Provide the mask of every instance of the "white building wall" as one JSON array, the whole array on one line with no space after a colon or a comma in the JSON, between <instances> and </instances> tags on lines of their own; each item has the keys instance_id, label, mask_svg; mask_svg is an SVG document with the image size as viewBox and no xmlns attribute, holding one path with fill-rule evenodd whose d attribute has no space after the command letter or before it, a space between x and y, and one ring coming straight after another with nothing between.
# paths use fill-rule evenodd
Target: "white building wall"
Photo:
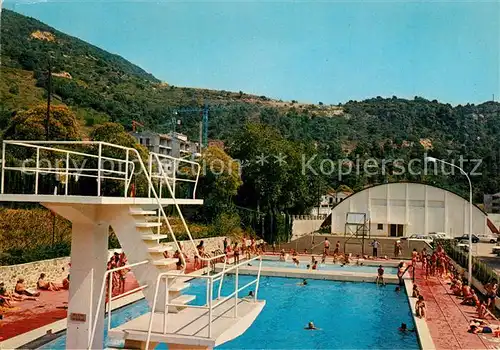
<instances>
[{"instance_id":1,"label":"white building wall","mask_svg":"<svg viewBox=\"0 0 500 350\"><path fill-rule=\"evenodd\" d=\"M349 197L335 207L332 211L332 233L343 233L347 212L357 212L366 213L371 221L371 235L390 236L389 224L399 224L404 226L404 236L418 233L423 234L431 232L446 232L452 236L458 236L468 233L469 202L454 193L432 186L415 183L391 183L368 188ZM486 216L481 210L473 205L473 232L477 234L487 233ZM383 224L382 229L379 229L379 224Z\"/></svg>"}]
</instances>

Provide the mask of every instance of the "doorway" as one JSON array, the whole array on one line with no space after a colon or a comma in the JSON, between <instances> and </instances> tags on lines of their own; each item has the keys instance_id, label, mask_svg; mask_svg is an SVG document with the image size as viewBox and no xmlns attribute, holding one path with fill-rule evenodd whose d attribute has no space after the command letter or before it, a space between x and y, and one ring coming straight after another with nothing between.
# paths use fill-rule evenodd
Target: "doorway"
<instances>
[{"instance_id":1,"label":"doorway","mask_svg":"<svg viewBox=\"0 0 500 350\"><path fill-rule=\"evenodd\" d=\"M402 237L404 234L404 225L400 224L390 224L389 227L390 236L393 237Z\"/></svg>"}]
</instances>

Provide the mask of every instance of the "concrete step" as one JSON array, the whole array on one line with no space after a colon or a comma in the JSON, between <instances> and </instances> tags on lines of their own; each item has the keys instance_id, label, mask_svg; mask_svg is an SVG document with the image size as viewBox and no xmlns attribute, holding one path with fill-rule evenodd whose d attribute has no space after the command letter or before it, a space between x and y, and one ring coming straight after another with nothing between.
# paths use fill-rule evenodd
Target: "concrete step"
<instances>
[{"instance_id":1,"label":"concrete step","mask_svg":"<svg viewBox=\"0 0 500 350\"><path fill-rule=\"evenodd\" d=\"M151 253L162 253L166 251L170 251L168 252L174 251L174 249L172 246L162 245L163 244L153 247L149 247L148 250Z\"/></svg>"},{"instance_id":2,"label":"concrete step","mask_svg":"<svg viewBox=\"0 0 500 350\"><path fill-rule=\"evenodd\" d=\"M170 286L169 287L169 291L172 292L179 292L189 287L190 287L190 283L175 283L174 285Z\"/></svg>"},{"instance_id":3,"label":"concrete step","mask_svg":"<svg viewBox=\"0 0 500 350\"><path fill-rule=\"evenodd\" d=\"M183 294L178 297L171 300L169 302L173 304L184 305L194 300L196 297L195 295Z\"/></svg>"},{"instance_id":4,"label":"concrete step","mask_svg":"<svg viewBox=\"0 0 500 350\"><path fill-rule=\"evenodd\" d=\"M154 260L150 262L154 265L165 266L169 265L174 264L178 261L178 259L172 258L163 258L165 259Z\"/></svg>"},{"instance_id":5,"label":"concrete step","mask_svg":"<svg viewBox=\"0 0 500 350\"><path fill-rule=\"evenodd\" d=\"M170 237L169 235L165 234L143 234L142 236L142 240L147 241L153 241L162 239L166 239Z\"/></svg>"},{"instance_id":6,"label":"concrete step","mask_svg":"<svg viewBox=\"0 0 500 350\"><path fill-rule=\"evenodd\" d=\"M153 228L162 226L162 224L157 222L138 222L140 223L136 223L136 227L139 228Z\"/></svg>"},{"instance_id":7,"label":"concrete step","mask_svg":"<svg viewBox=\"0 0 500 350\"><path fill-rule=\"evenodd\" d=\"M150 216L148 215L156 216L157 214L155 211L149 210L134 209L130 209L129 213L134 216Z\"/></svg>"}]
</instances>

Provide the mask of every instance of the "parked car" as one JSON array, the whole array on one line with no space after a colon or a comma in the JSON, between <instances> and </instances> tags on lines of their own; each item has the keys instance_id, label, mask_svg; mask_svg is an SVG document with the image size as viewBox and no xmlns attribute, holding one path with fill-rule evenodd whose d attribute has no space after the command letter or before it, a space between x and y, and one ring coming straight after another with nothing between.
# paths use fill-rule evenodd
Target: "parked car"
<instances>
[{"instance_id":1,"label":"parked car","mask_svg":"<svg viewBox=\"0 0 500 350\"><path fill-rule=\"evenodd\" d=\"M498 242L494 247L493 245L492 252L493 254L500 255L500 245Z\"/></svg>"},{"instance_id":2,"label":"parked car","mask_svg":"<svg viewBox=\"0 0 500 350\"><path fill-rule=\"evenodd\" d=\"M448 234L444 232L430 232L429 235L433 237L435 237L435 239L452 239L452 237Z\"/></svg>"},{"instance_id":3,"label":"parked car","mask_svg":"<svg viewBox=\"0 0 500 350\"><path fill-rule=\"evenodd\" d=\"M468 243L461 243L457 244L457 246L458 248L463 250L467 252L469 251L469 247Z\"/></svg>"},{"instance_id":4,"label":"parked car","mask_svg":"<svg viewBox=\"0 0 500 350\"><path fill-rule=\"evenodd\" d=\"M414 235L410 235L407 239L409 240L418 241L424 241L430 244L432 244L434 240L434 237L430 235L416 234L412 234Z\"/></svg>"},{"instance_id":5,"label":"parked car","mask_svg":"<svg viewBox=\"0 0 500 350\"><path fill-rule=\"evenodd\" d=\"M490 234L479 234L477 235L480 241L480 242L491 243L496 243L497 241L497 236Z\"/></svg>"},{"instance_id":6,"label":"parked car","mask_svg":"<svg viewBox=\"0 0 500 350\"><path fill-rule=\"evenodd\" d=\"M468 242L469 240L469 234L465 234L462 236L454 238L460 243L464 242ZM479 237L474 234L472 234L472 243L478 243L480 241Z\"/></svg>"}]
</instances>

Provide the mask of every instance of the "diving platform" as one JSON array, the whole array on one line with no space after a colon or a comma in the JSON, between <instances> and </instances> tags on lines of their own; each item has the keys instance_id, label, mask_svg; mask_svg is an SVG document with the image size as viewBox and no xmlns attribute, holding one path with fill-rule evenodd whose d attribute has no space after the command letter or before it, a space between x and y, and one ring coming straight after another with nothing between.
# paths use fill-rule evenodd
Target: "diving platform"
<instances>
[{"instance_id":1,"label":"diving platform","mask_svg":"<svg viewBox=\"0 0 500 350\"><path fill-rule=\"evenodd\" d=\"M234 280L234 290L229 296L220 296L225 275L234 270L238 277L239 268L247 262L228 266L226 255L200 256L181 209L185 205L202 205L204 200L195 197L202 165L195 161L151 152L145 154L134 148L97 141L31 141L3 140L0 182L0 202L24 202L39 203L71 222L71 279L69 294L66 349L103 349L104 329L111 335L125 339L125 348L152 348L155 343L166 342L170 349L209 349L235 338L247 329L263 309L265 302L257 299L260 276L242 287L237 276ZM142 291L150 307L150 313L132 320L117 328L111 328L112 309L108 308L107 327L104 317L107 301L113 301L113 284L108 281L123 269L131 269L140 286L132 291ZM166 206L174 211L200 262L212 267L218 261L224 260L221 273L202 275L186 275L186 258L184 254L173 255L174 251L183 252L173 227L172 215L167 215ZM108 239L111 227L130 263L108 269ZM190 304L196 296L188 294L190 284L184 282L193 279L203 280L206 284L206 299L203 306ZM254 284L254 297L240 299L238 295ZM159 243L165 239L171 239L170 245ZM219 280L219 288L213 286Z\"/></svg>"},{"instance_id":2,"label":"diving platform","mask_svg":"<svg viewBox=\"0 0 500 350\"><path fill-rule=\"evenodd\" d=\"M165 343L188 347L214 348L243 334L251 325L265 306L265 301L254 301L253 299L239 298L235 309L234 299L230 299L216 307L212 311L211 333L209 336L209 311L198 308L188 308L177 313L167 313L167 328L164 334L164 313L155 311L151 332L150 343ZM151 313L147 313L109 331L107 336L117 339L125 340L125 348L129 342L139 343L146 343Z\"/></svg>"},{"instance_id":3,"label":"diving platform","mask_svg":"<svg viewBox=\"0 0 500 350\"><path fill-rule=\"evenodd\" d=\"M172 205L176 203L179 205L203 205L203 199L183 198L160 198L157 200L156 198L140 197L107 197L67 195L53 195L31 194L0 194L0 202L34 202L39 203L68 204L112 205L134 205L147 207L148 206L153 206L157 207L159 202L164 206Z\"/></svg>"}]
</instances>

